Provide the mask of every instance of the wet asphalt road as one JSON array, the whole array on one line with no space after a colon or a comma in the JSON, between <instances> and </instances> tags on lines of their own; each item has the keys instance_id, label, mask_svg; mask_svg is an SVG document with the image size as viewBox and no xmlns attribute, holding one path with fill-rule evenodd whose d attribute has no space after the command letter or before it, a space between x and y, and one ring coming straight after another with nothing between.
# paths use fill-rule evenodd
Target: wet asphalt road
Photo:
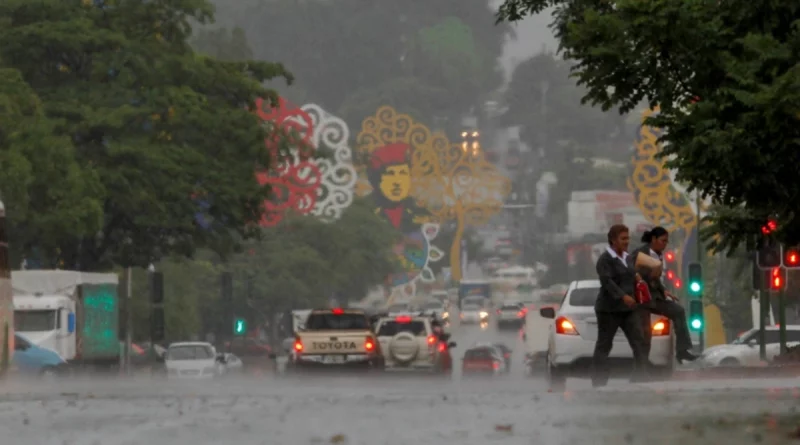
<instances>
[{"instance_id":1,"label":"wet asphalt road","mask_svg":"<svg viewBox=\"0 0 800 445\"><path fill-rule=\"evenodd\" d=\"M523 344L516 333L497 333L492 327L453 327L458 359L467 347L478 341L504 341L516 350L511 375L494 379L460 379L457 372L452 380L405 376L336 376L276 379L271 376L203 382L169 382L147 379L62 381L53 384L5 382L0 397L0 436L4 443L40 445L50 444L97 445L279 444L292 445L333 443L370 445L513 444L569 445L578 444L785 444L798 441L790 436L800 425L798 380L658 383L634 385L614 380L606 389L592 390L586 381L570 380L566 394L550 393L541 379L525 379L522 368Z\"/></svg>"}]
</instances>

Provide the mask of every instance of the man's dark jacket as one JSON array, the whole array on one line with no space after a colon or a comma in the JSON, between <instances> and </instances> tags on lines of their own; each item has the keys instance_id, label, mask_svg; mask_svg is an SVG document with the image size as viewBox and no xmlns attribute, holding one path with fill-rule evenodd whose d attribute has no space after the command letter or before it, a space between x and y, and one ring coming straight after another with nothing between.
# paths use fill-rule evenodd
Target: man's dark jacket
<instances>
[{"instance_id":1,"label":"man's dark jacket","mask_svg":"<svg viewBox=\"0 0 800 445\"><path fill-rule=\"evenodd\" d=\"M622 299L624 295L634 296L635 280L635 273L632 267L623 263L623 261L613 256L607 250L600 255L596 264L596 270L601 284L601 288L595 306L595 312L627 312L633 310L625 305Z\"/></svg>"}]
</instances>

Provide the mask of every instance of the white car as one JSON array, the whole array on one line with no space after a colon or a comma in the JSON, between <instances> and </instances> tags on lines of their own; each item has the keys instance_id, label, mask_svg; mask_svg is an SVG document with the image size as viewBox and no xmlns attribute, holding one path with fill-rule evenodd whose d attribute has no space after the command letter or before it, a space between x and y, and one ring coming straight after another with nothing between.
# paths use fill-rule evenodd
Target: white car
<instances>
[{"instance_id":1,"label":"white car","mask_svg":"<svg viewBox=\"0 0 800 445\"><path fill-rule=\"evenodd\" d=\"M449 317L449 312L447 317L444 316L447 312L446 308L444 304L438 301L430 301L422 304L419 308L419 312L423 313L426 315L434 315L438 320L443 320Z\"/></svg>"},{"instance_id":2,"label":"white car","mask_svg":"<svg viewBox=\"0 0 800 445\"><path fill-rule=\"evenodd\" d=\"M402 315L407 315L412 312L412 308L410 304L404 303L397 303L388 307L387 310L388 315L392 317Z\"/></svg>"},{"instance_id":3,"label":"white car","mask_svg":"<svg viewBox=\"0 0 800 445\"><path fill-rule=\"evenodd\" d=\"M520 302L510 301L505 301L496 311L496 321L498 330L508 327L518 329L525 325L527 310L526 306Z\"/></svg>"},{"instance_id":4,"label":"white car","mask_svg":"<svg viewBox=\"0 0 800 445\"><path fill-rule=\"evenodd\" d=\"M164 357L165 366L167 371L168 378L173 379L180 379L184 378L193 379L207 379L217 377L224 373L224 365L221 358L211 344L206 342L180 342L172 344L168 347Z\"/></svg>"},{"instance_id":5,"label":"white car","mask_svg":"<svg viewBox=\"0 0 800 445\"><path fill-rule=\"evenodd\" d=\"M563 386L568 376L588 375L592 367L592 360L598 333L596 316L594 308L600 288L600 280L580 280L570 284L562 304L558 310L551 307L539 309L543 318L555 319L549 327L546 364L548 380L553 387ZM651 319L652 338L649 360L663 376L670 376L675 364L674 337L669 319L652 314ZM633 353L621 329L617 333L608 360L610 365L617 364L624 365L624 369L633 369Z\"/></svg>"},{"instance_id":6,"label":"white car","mask_svg":"<svg viewBox=\"0 0 800 445\"><path fill-rule=\"evenodd\" d=\"M488 322L489 316L488 311L481 306L474 304L466 304L462 306L459 316L461 324L476 324Z\"/></svg>"},{"instance_id":7,"label":"white car","mask_svg":"<svg viewBox=\"0 0 800 445\"><path fill-rule=\"evenodd\" d=\"M450 373L452 366L452 360L450 354L450 349L456 346L456 342L449 342L449 335L444 333L440 326L429 316L417 316L401 315L396 317L386 317L379 320L376 326L376 334L384 360L384 370L389 371L425 371L443 373Z\"/></svg>"},{"instance_id":8,"label":"white car","mask_svg":"<svg viewBox=\"0 0 800 445\"><path fill-rule=\"evenodd\" d=\"M717 345L705 349L701 357L700 364L707 366L757 366L761 365L759 342L759 328L754 328L742 334L729 344ZM772 361L776 355L780 355L780 335L778 326L767 326L765 330L766 357L767 361ZM800 325L786 325L787 347L791 347L800 344Z\"/></svg>"}]
</instances>

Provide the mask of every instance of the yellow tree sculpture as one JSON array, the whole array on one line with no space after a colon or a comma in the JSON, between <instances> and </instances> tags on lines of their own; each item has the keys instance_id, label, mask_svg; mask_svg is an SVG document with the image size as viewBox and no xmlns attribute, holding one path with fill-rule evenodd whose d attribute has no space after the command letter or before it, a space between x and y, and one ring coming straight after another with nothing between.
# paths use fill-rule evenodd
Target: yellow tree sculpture
<instances>
[{"instance_id":1,"label":"yellow tree sculpture","mask_svg":"<svg viewBox=\"0 0 800 445\"><path fill-rule=\"evenodd\" d=\"M431 131L408 115L399 113L391 107L386 106L380 108L375 115L364 120L356 145L364 160L377 149L392 143L405 142L412 146L411 163L412 195L419 206L430 212L430 222L443 223L451 221L456 222L456 231L450 250L451 273L454 280L462 279L461 260L461 243L466 227L485 225L493 215L501 211L504 201L511 189L511 181L492 164L487 161L479 150L453 143L443 133ZM370 188L369 182L360 181L362 193Z\"/></svg>"}]
</instances>

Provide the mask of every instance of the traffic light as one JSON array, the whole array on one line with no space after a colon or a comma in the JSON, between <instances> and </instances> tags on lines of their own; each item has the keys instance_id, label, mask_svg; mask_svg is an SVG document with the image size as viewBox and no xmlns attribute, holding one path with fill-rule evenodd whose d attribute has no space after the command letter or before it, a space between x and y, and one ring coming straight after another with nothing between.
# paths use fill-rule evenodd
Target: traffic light
<instances>
[{"instance_id":1,"label":"traffic light","mask_svg":"<svg viewBox=\"0 0 800 445\"><path fill-rule=\"evenodd\" d=\"M682 281L678 278L676 278L673 283L676 289L681 289L682 287Z\"/></svg>"},{"instance_id":2,"label":"traffic light","mask_svg":"<svg viewBox=\"0 0 800 445\"><path fill-rule=\"evenodd\" d=\"M150 272L150 286L151 300L152 304L163 304L164 300L163 285L163 272Z\"/></svg>"},{"instance_id":3,"label":"traffic light","mask_svg":"<svg viewBox=\"0 0 800 445\"><path fill-rule=\"evenodd\" d=\"M704 321L703 304L702 300L689 300L689 326L691 330L696 331L702 331L704 325Z\"/></svg>"},{"instance_id":4,"label":"traffic light","mask_svg":"<svg viewBox=\"0 0 800 445\"><path fill-rule=\"evenodd\" d=\"M766 236L772 234L776 231L778 227L777 222L773 219L769 219L761 228L761 230L762 234Z\"/></svg>"},{"instance_id":5,"label":"traffic light","mask_svg":"<svg viewBox=\"0 0 800 445\"><path fill-rule=\"evenodd\" d=\"M757 251L757 263L758 267L765 270L780 267L782 262L781 247L778 243L771 239L763 239Z\"/></svg>"},{"instance_id":6,"label":"traffic light","mask_svg":"<svg viewBox=\"0 0 800 445\"><path fill-rule=\"evenodd\" d=\"M236 335L243 335L246 333L247 329L246 321L244 318L238 317L234 319L234 323L233 327L235 336Z\"/></svg>"},{"instance_id":7,"label":"traffic light","mask_svg":"<svg viewBox=\"0 0 800 445\"><path fill-rule=\"evenodd\" d=\"M670 250L665 252L664 256L667 263L671 263L675 261L675 254L674 252Z\"/></svg>"},{"instance_id":8,"label":"traffic light","mask_svg":"<svg viewBox=\"0 0 800 445\"><path fill-rule=\"evenodd\" d=\"M163 341L165 338L165 322L164 311L163 307L159 306L152 308L151 317L151 331L150 336L151 342L157 343Z\"/></svg>"},{"instance_id":9,"label":"traffic light","mask_svg":"<svg viewBox=\"0 0 800 445\"><path fill-rule=\"evenodd\" d=\"M785 271L782 267L776 267L771 270L770 277L770 290L780 290L784 288L785 284Z\"/></svg>"},{"instance_id":10,"label":"traffic light","mask_svg":"<svg viewBox=\"0 0 800 445\"><path fill-rule=\"evenodd\" d=\"M800 268L800 251L797 247L793 247L789 248L783 247L782 250L782 264L784 268L791 269L796 269Z\"/></svg>"},{"instance_id":11,"label":"traffic light","mask_svg":"<svg viewBox=\"0 0 800 445\"><path fill-rule=\"evenodd\" d=\"M702 268L701 264L697 263L690 263L688 266L688 287L689 295L697 297L701 297L703 289L702 272Z\"/></svg>"}]
</instances>

